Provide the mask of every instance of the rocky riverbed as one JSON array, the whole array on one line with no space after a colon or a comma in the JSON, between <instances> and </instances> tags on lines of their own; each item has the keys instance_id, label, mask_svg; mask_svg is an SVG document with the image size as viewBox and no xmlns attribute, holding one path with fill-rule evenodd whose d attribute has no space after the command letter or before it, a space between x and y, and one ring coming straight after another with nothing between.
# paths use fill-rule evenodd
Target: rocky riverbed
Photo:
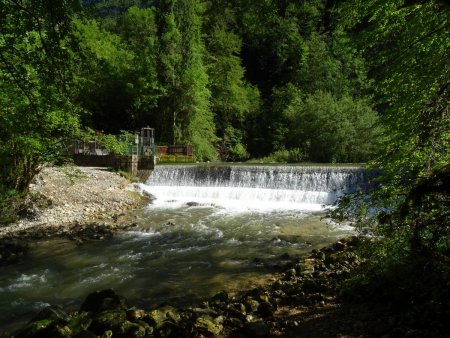
<instances>
[{"instance_id":1,"label":"rocky riverbed","mask_svg":"<svg viewBox=\"0 0 450 338\"><path fill-rule=\"evenodd\" d=\"M30 192L25 204L25 208L18 222L8 226L0 228L0 263L10 263L22 257L27 252L27 241L54 236L73 239L80 244L87 239L103 239L111 237L116 231L132 227L134 223L127 218L130 210L138 208L149 200L135 191L136 187L125 178L114 172L101 168L79 167L68 166L66 167L48 167L43 169L30 187Z\"/></svg>"},{"instance_id":2,"label":"rocky riverbed","mask_svg":"<svg viewBox=\"0 0 450 338\"><path fill-rule=\"evenodd\" d=\"M123 296L117 294L111 289L99 291L88 295L78 311L69 314L61 308L53 306L46 308L17 333L14 337L212 337L275 337L279 336L294 337L345 337L371 336L365 329L366 323L355 325L355 314L341 321L339 327L322 326L318 330L300 329L305 320L308 309L331 309L336 306L336 288L339 281L350 273L351 269L361 263L352 248L358 243L357 237L349 237L301 259L287 256L280 257L282 272L276 274L273 282L266 286L234 294L222 292L197 304L182 308L167 304L151 309L141 309L131 306ZM384 313L382 317L370 318L370 325L380 333L387 333L393 328L388 324L389 315Z\"/></svg>"},{"instance_id":3,"label":"rocky riverbed","mask_svg":"<svg viewBox=\"0 0 450 338\"><path fill-rule=\"evenodd\" d=\"M164 337L168 338L191 337L233 337L237 338L266 337L356 338L375 337L391 338L396 337L445 337L445 328L412 328L400 313L385 303L366 303L344 302L340 296L340 285L362 262L354 250L361 240L355 237L348 237L320 250L315 250L304 258L280 257L280 265L283 261L282 271L274 275L273 281L267 285L233 294L223 291L210 298L189 306L180 308L175 305L166 303L154 308L146 309L137 308L128 303L126 298L109 289L91 293L84 301L78 311L69 313L59 307L51 306L43 310L24 327L15 334L15 338L50 337Z\"/></svg>"}]
</instances>

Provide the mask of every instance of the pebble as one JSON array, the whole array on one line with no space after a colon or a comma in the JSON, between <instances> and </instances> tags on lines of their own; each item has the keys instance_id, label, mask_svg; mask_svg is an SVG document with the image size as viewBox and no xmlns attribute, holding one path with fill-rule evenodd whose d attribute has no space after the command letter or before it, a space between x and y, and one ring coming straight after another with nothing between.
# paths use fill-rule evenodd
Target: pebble
<instances>
[{"instance_id":1,"label":"pebble","mask_svg":"<svg viewBox=\"0 0 450 338\"><path fill-rule=\"evenodd\" d=\"M74 227L80 224L92 224L101 220L107 229L111 228L109 222L116 221L121 217L127 216L124 210L128 210L132 207L138 207L146 203L147 199L138 195L129 193L130 188L124 178L115 173L93 168L78 167L81 173L80 177L74 177L74 184L71 184L63 169L58 167L49 167L43 169L30 187L30 193L41 197L35 204L29 204L33 209L38 211L34 220L22 219L14 224L0 228L0 239L8 237L19 237L23 239L41 238L43 235L48 236L54 235L71 236ZM127 222L123 222L125 227ZM58 229L62 226L62 230ZM107 189L110 189L106 194Z\"/></svg>"}]
</instances>

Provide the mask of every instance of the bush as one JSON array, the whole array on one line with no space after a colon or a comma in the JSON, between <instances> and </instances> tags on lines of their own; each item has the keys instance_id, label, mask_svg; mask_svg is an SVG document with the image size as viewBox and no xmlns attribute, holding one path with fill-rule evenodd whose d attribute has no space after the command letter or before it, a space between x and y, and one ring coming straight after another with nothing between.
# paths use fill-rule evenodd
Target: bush
<instances>
[{"instance_id":1,"label":"bush","mask_svg":"<svg viewBox=\"0 0 450 338\"><path fill-rule=\"evenodd\" d=\"M257 160L250 160L249 162L272 163L299 163L305 160L305 156L303 152L298 148L294 148L289 150L286 149L278 150L267 156Z\"/></svg>"},{"instance_id":2,"label":"bush","mask_svg":"<svg viewBox=\"0 0 450 338\"><path fill-rule=\"evenodd\" d=\"M0 193L0 226L6 225L14 222L18 220L20 216L18 216L23 204L23 195L14 190L10 190L6 192Z\"/></svg>"},{"instance_id":3,"label":"bush","mask_svg":"<svg viewBox=\"0 0 450 338\"><path fill-rule=\"evenodd\" d=\"M196 163L196 158L195 156L177 155L160 155L158 159L158 163Z\"/></svg>"}]
</instances>

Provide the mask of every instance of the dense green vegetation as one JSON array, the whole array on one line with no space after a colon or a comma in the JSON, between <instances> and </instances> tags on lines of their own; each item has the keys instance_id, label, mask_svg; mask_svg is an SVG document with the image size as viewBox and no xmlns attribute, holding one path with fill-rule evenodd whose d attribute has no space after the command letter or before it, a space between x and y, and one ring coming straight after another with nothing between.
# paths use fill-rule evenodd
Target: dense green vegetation
<instances>
[{"instance_id":1,"label":"dense green vegetation","mask_svg":"<svg viewBox=\"0 0 450 338\"><path fill-rule=\"evenodd\" d=\"M193 145L197 159L236 161L265 157L277 161L372 162L383 174L370 198L343 200L338 216L353 217L358 224L383 240L370 248L372 264L362 276L365 281L378 279L381 291L394 279L391 271L402 271L405 279L418 269L426 269L429 280L412 288L406 295L415 301L430 288L448 291L450 246L449 192L450 188L450 122L449 111L450 89L450 6L447 0L344 0L270 1L227 0L93 1L1 0L0 6L0 199L5 207L24 192L42 164L58 158L63 140L76 136L80 129L89 128L110 133L135 130L145 125L155 127L159 144L187 143ZM444 308L449 294L437 292L427 299Z\"/></svg>"},{"instance_id":2,"label":"dense green vegetation","mask_svg":"<svg viewBox=\"0 0 450 338\"><path fill-rule=\"evenodd\" d=\"M379 127L374 127L378 117L371 105L369 83L366 79L364 61L342 29L331 23L330 10L323 1L310 1L306 3L268 1L260 3L233 0L221 1L171 1L152 2L126 1L91 2L90 11L78 15L74 22L74 33L78 42L77 57L81 58L77 73L77 89L75 101L85 112L80 119L83 125L113 133L123 129L134 130L148 124L157 129L157 142L161 144L188 143L193 144L198 160L241 160L269 155L274 152L300 152L302 160L330 162L366 161L373 155L379 140Z\"/></svg>"},{"instance_id":3,"label":"dense green vegetation","mask_svg":"<svg viewBox=\"0 0 450 338\"><path fill-rule=\"evenodd\" d=\"M158 144L192 144L198 160L241 161L263 157L277 161L362 162L372 158L382 139L378 115L373 108L371 82L366 78L367 68L362 54L353 44L348 33L334 21L335 13L330 2L315 0L302 2L288 1L251 2L238 0L205 1L201 0L121 1L12 1L3 0L0 9L0 102L0 193L3 199L23 194L42 164L56 161L61 156L63 141L77 137L80 130L88 128L117 135L123 130L133 131L147 125L155 128Z\"/></svg>"},{"instance_id":4,"label":"dense green vegetation","mask_svg":"<svg viewBox=\"0 0 450 338\"><path fill-rule=\"evenodd\" d=\"M352 218L360 227L374 235L377 241L369 241L365 251L368 262L354 279L349 282L352 297L356 295L364 299L376 297L400 307L404 317L405 335L441 336L444 331L445 321L449 314L448 308L450 272L450 216L449 212L450 174L450 128L449 103L450 99L450 3L443 1L372 1L347 1L339 10L344 28L352 28L352 41L363 50L365 59L371 66L371 73L374 80L372 87L378 99L377 104L382 107L381 122L388 137L384 144L384 152L373 165L382 169L382 173L371 196L348 198L341 201L341 208L336 211L342 219Z\"/></svg>"}]
</instances>

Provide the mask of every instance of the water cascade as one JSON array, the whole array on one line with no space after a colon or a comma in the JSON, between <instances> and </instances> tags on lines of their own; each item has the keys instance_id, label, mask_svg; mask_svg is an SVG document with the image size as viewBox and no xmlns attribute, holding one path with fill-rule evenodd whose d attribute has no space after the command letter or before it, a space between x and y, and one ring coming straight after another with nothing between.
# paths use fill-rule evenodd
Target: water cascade
<instances>
[{"instance_id":1,"label":"water cascade","mask_svg":"<svg viewBox=\"0 0 450 338\"><path fill-rule=\"evenodd\" d=\"M34 244L24 260L15 265L0 267L0 328L9 331L23 325L40 310L49 304L56 304L68 309L77 309L86 295L95 290L113 288L139 307L148 308L166 301L176 304L190 302L213 294L221 290L238 290L251 289L272 276L274 266L283 255L297 256L331 243L337 238L352 233L353 229L324 221L320 210L339 196L365 187L365 175L363 169L344 167L249 166L168 166L158 165L143 188L156 197L149 205L129 215L135 225L131 230L117 235L111 240L88 242L80 246L71 241L54 239L44 240Z\"/></svg>"},{"instance_id":2,"label":"water cascade","mask_svg":"<svg viewBox=\"0 0 450 338\"><path fill-rule=\"evenodd\" d=\"M280 209L278 208L303 209L320 209L322 205L329 205L334 203L339 196L365 188L365 173L363 169L355 167L255 166L186 166L166 165L157 167L151 175L143 188L156 198L155 203L178 202L189 202L212 203L220 205Z\"/></svg>"}]
</instances>

